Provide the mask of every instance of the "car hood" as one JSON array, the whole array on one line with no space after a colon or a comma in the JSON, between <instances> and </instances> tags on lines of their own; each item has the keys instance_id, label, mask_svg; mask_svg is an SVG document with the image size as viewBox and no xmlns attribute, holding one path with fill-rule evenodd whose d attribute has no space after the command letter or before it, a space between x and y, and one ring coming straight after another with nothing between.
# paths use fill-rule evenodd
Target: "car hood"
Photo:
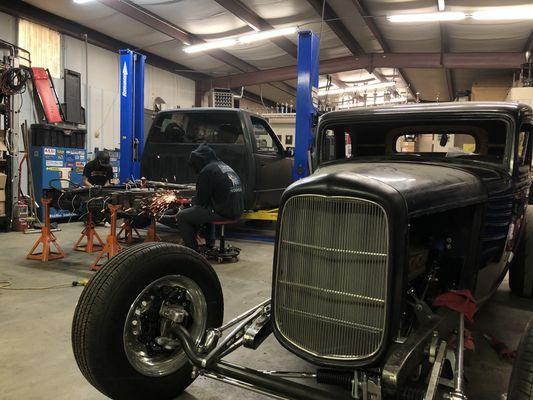
<instances>
[{"instance_id":1,"label":"car hood","mask_svg":"<svg viewBox=\"0 0 533 400\"><path fill-rule=\"evenodd\" d=\"M378 198L385 196L403 199L408 216L413 216L451 209L487 201L487 190L482 180L475 174L455 166L413 162L347 162L320 167L313 175L297 182L288 188L287 192L305 192L307 187L312 193L316 189L321 192L333 194L337 193L357 195L372 194Z\"/></svg>"}]
</instances>

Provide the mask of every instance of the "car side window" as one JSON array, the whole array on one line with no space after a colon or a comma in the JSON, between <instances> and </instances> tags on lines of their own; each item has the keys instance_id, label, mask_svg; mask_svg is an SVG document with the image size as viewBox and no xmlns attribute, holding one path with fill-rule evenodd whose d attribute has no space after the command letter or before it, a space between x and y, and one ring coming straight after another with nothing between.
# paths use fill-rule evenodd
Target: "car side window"
<instances>
[{"instance_id":1,"label":"car side window","mask_svg":"<svg viewBox=\"0 0 533 400\"><path fill-rule=\"evenodd\" d=\"M517 147L517 160L518 166L529 166L531 163L531 151L530 147L531 147L530 141L531 139L530 134L531 130L531 126L527 126L523 125L519 133Z\"/></svg>"},{"instance_id":2,"label":"car side window","mask_svg":"<svg viewBox=\"0 0 533 400\"><path fill-rule=\"evenodd\" d=\"M255 117L251 117L252 124L256 147L257 152L261 153L270 154L279 154L281 150L278 141L277 137L265 121Z\"/></svg>"}]
</instances>

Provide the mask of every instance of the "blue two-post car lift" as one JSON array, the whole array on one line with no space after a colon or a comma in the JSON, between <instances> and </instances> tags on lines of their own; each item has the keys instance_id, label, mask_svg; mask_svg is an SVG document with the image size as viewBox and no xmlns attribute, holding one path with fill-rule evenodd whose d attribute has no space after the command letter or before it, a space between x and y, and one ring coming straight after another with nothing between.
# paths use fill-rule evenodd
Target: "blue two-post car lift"
<instances>
[{"instance_id":1,"label":"blue two-post car lift","mask_svg":"<svg viewBox=\"0 0 533 400\"><path fill-rule=\"evenodd\" d=\"M124 182L130 179L140 179L140 163L144 141L143 133L144 125L144 67L146 56L128 49L119 50L120 60L120 181ZM298 39L297 74L296 115L296 123L293 180L297 180L310 175L310 151L314 137L313 129L316 119L318 103L319 51L319 37L311 31L300 31Z\"/></svg>"},{"instance_id":2,"label":"blue two-post car lift","mask_svg":"<svg viewBox=\"0 0 533 400\"><path fill-rule=\"evenodd\" d=\"M119 49L120 59L120 176L119 174L120 182L124 182L130 179L136 179L140 178L140 163L144 142L144 68L146 56L128 49Z\"/></svg>"}]
</instances>

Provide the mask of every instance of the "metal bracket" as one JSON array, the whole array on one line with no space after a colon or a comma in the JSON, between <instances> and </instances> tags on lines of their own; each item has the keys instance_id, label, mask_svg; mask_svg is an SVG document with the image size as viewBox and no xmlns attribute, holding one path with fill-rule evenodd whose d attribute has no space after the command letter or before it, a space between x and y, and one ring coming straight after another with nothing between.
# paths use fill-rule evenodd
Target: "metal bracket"
<instances>
[{"instance_id":1,"label":"metal bracket","mask_svg":"<svg viewBox=\"0 0 533 400\"><path fill-rule=\"evenodd\" d=\"M442 370L443 364L446 354L446 343L444 341L440 343L436 358L431 371L430 378L428 385L428 389L424 398L424 400L434 400L436 395L440 376Z\"/></svg>"}]
</instances>

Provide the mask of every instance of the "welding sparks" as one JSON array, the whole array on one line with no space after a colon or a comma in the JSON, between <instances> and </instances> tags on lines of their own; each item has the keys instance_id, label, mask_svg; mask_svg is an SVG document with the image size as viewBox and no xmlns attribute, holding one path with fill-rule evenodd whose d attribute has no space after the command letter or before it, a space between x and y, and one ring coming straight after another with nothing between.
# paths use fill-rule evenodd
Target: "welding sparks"
<instances>
[{"instance_id":1,"label":"welding sparks","mask_svg":"<svg viewBox=\"0 0 533 400\"><path fill-rule=\"evenodd\" d=\"M161 214L170 209L178 207L180 204L179 199L175 191L162 191L156 193L149 199L147 199L147 203L143 204L143 209L150 212L150 214L155 215Z\"/></svg>"}]
</instances>

